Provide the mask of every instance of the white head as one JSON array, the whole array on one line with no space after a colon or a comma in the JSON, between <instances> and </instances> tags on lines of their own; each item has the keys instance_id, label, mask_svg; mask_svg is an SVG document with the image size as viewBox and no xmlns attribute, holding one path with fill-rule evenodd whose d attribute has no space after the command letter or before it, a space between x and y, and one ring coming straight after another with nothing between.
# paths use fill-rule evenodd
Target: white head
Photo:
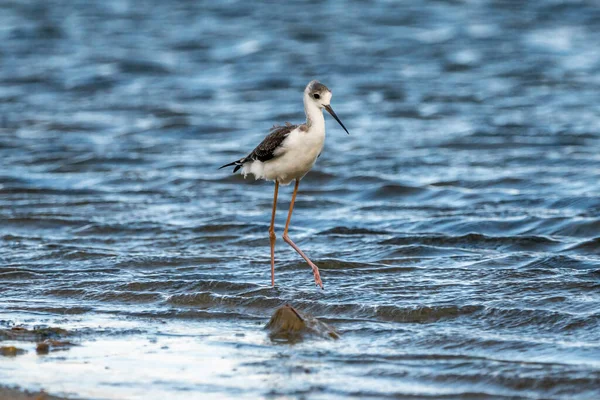
<instances>
[{"instance_id":1,"label":"white head","mask_svg":"<svg viewBox=\"0 0 600 400\"><path fill-rule=\"evenodd\" d=\"M349 133L343 124L332 109L330 104L332 93L326 86L315 80L312 80L306 87L304 93L304 101L307 106L312 105L316 106L320 110L325 108L343 128L349 135Z\"/></svg>"}]
</instances>

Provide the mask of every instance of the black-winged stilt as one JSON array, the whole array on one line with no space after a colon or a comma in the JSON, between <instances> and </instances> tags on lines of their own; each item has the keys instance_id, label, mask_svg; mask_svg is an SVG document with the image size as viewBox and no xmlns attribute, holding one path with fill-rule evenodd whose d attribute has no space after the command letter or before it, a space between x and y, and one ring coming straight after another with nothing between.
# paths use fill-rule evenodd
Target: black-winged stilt
<instances>
[{"instance_id":1,"label":"black-winged stilt","mask_svg":"<svg viewBox=\"0 0 600 400\"><path fill-rule=\"evenodd\" d=\"M275 216L279 184L286 185L295 180L295 185L284 230L283 239L297 251L312 268L316 284L323 288L318 268L297 246L288 236L288 230L300 181L312 168L323 148L325 137L325 123L322 108L326 109L348 134L348 131L330 106L332 92L324 85L313 79L306 87L304 91L304 107L307 121L303 124L293 125L288 123L284 126L274 126L262 142L247 156L221 167L235 166L233 170L234 173L241 169L242 175L253 174L258 179L270 180L275 182L273 207L269 232L270 236L271 256L271 282L274 287L274 251L276 238L274 228Z\"/></svg>"}]
</instances>

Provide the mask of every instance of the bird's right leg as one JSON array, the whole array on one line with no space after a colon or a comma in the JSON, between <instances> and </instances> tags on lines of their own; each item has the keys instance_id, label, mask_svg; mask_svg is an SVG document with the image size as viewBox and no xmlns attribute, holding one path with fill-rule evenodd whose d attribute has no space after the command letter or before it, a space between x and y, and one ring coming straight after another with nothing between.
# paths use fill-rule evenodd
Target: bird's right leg
<instances>
[{"instance_id":1,"label":"bird's right leg","mask_svg":"<svg viewBox=\"0 0 600 400\"><path fill-rule=\"evenodd\" d=\"M312 268L315 280L315 283L323 289L323 285L318 268L300 249L291 239L288 235L288 231L290 222L298 189L300 180L296 178L296 181L291 201L287 219L284 231L283 237L284 241L290 245L309 265Z\"/></svg>"},{"instance_id":2,"label":"bird's right leg","mask_svg":"<svg viewBox=\"0 0 600 400\"><path fill-rule=\"evenodd\" d=\"M270 241L271 253L271 281L273 287L274 285L274 254L276 237L274 227L275 218L276 212L276 208L278 193L278 189L279 183L275 180L275 185L274 194L272 214L271 223L269 230Z\"/></svg>"}]
</instances>

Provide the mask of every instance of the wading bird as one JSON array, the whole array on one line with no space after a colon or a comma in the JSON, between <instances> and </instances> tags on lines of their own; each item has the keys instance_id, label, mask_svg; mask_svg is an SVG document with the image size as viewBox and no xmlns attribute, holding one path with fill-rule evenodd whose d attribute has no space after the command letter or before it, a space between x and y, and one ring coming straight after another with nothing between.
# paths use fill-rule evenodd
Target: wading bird
<instances>
[{"instance_id":1,"label":"wading bird","mask_svg":"<svg viewBox=\"0 0 600 400\"><path fill-rule=\"evenodd\" d=\"M271 283L274 287L274 253L276 236L274 226L279 185L287 185L295 180L295 184L283 236L284 241L290 245L309 265L312 269L316 284L323 288L318 268L297 246L288 236L288 230L300 181L312 168L323 148L325 137L325 123L322 109L327 110L349 135L348 131L330 106L332 93L326 86L313 79L305 88L303 97L306 120L304 124L296 125L274 126L262 142L247 156L219 168L234 166L233 173L241 169L243 175L253 174L258 179L274 181L275 185L271 222L269 230L271 254Z\"/></svg>"}]
</instances>

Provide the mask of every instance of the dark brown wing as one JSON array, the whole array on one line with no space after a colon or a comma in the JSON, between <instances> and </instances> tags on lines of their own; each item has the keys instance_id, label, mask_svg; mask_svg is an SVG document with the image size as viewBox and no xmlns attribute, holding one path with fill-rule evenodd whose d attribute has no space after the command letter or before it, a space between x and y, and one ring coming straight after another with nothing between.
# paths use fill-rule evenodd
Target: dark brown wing
<instances>
[{"instance_id":1,"label":"dark brown wing","mask_svg":"<svg viewBox=\"0 0 600 400\"><path fill-rule=\"evenodd\" d=\"M275 153L281 146L283 142L292 131L297 128L298 125L287 124L284 126L274 126L270 131L269 135L245 158L244 162L257 160L263 162L270 160L276 156Z\"/></svg>"},{"instance_id":2,"label":"dark brown wing","mask_svg":"<svg viewBox=\"0 0 600 400\"><path fill-rule=\"evenodd\" d=\"M237 172L246 162L256 161L257 160L263 162L270 160L281 154L275 154L281 147L283 142L293 130L297 128L300 125L293 125L287 122L285 126L274 126L266 137L248 156L222 166L219 169L234 165L233 173Z\"/></svg>"}]
</instances>

